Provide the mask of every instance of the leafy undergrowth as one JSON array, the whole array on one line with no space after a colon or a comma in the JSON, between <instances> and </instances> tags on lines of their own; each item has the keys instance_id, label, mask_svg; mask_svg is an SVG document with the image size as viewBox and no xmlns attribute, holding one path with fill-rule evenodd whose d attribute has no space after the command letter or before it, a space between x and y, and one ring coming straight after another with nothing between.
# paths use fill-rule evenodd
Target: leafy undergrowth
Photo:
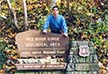
<instances>
[{"instance_id":1,"label":"leafy undergrowth","mask_svg":"<svg viewBox=\"0 0 108 74\"><path fill-rule=\"evenodd\" d=\"M60 10L60 14L64 14L63 15L66 19L66 20L69 30L68 29L68 34L70 38L70 40L85 40L92 41L94 44L95 49L96 47L99 62L100 70L101 74L105 74L106 73L103 73L107 71L108 55L108 10L108 1L103 1L95 0L97 1L91 0L70 0L70 2L66 1L63 0L59 5ZM14 62L15 63L17 61L15 61L19 56L16 50L17 50L17 46L15 43L15 38L16 34L20 32L25 31L23 23L24 15L23 13L22 0L10 2L12 3L12 6L15 11L17 17L18 23L18 27L15 26L14 23L12 14L9 13L9 10L7 2L5 0L0 2L2 6L2 11L0 15L0 39L1 43L0 47L4 46L2 47L4 48L0 49L0 57L2 57L2 59L0 59L1 64L2 64L0 68L3 69L7 70L5 71L10 71L14 72L15 70ZM47 16L50 12L50 9L45 1L41 0L33 0L31 1L27 0L27 5L28 19L28 23L27 30L30 29L41 30L41 28ZM6 46L1 44L5 44L1 41L6 42ZM2 69L0 72L4 72ZM11 62L9 61L12 60Z\"/></svg>"}]
</instances>

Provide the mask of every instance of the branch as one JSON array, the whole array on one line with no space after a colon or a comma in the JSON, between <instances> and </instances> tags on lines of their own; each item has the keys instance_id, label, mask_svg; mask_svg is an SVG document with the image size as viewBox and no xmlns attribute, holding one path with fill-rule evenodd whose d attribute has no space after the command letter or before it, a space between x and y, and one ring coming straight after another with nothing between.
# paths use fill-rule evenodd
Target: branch
<instances>
[{"instance_id":1,"label":"branch","mask_svg":"<svg viewBox=\"0 0 108 74\"><path fill-rule=\"evenodd\" d=\"M14 12L14 11L11 6L10 0L7 0L8 5L11 13L12 13L14 19L14 23L17 28L18 28L17 20L16 15Z\"/></svg>"}]
</instances>

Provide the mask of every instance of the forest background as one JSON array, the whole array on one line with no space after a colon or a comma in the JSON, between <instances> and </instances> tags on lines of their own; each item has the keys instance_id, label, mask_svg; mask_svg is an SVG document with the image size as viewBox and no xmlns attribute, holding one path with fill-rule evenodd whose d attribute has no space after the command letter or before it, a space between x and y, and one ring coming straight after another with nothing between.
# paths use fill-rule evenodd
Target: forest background
<instances>
[{"instance_id":1,"label":"forest background","mask_svg":"<svg viewBox=\"0 0 108 74\"><path fill-rule=\"evenodd\" d=\"M108 10L108 1L106 0L56 0L57 2L55 3L59 6L60 12L65 18L69 29L68 32L69 38L74 41L77 40L83 40L92 41L95 48L97 52L99 62L102 64L99 68L106 72L107 68L108 58ZM0 0L0 71L3 71L4 68L11 70L10 69L15 66L7 67L6 63L8 59L14 60L18 58L19 56L17 53L16 48L17 50L17 46L15 43L15 37L17 33L28 30L33 29L38 30L40 31L44 23L47 16L50 13L51 5L52 7L51 0L11 0Z\"/></svg>"}]
</instances>

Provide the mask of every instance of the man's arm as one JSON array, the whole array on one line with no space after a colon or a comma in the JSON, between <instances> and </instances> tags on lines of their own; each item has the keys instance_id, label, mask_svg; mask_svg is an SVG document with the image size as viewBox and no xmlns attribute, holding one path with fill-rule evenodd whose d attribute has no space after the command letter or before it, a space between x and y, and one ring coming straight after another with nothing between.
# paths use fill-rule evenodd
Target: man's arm
<instances>
[{"instance_id":1,"label":"man's arm","mask_svg":"<svg viewBox=\"0 0 108 74\"><path fill-rule=\"evenodd\" d=\"M63 24L63 28L62 26L63 31L63 35L67 37L68 36L67 32L68 34L68 29L64 16L63 18L63 22L62 20Z\"/></svg>"},{"instance_id":2,"label":"man's arm","mask_svg":"<svg viewBox=\"0 0 108 74\"><path fill-rule=\"evenodd\" d=\"M43 26L42 31L43 33L47 33L47 30L49 26L49 15L45 22Z\"/></svg>"}]
</instances>

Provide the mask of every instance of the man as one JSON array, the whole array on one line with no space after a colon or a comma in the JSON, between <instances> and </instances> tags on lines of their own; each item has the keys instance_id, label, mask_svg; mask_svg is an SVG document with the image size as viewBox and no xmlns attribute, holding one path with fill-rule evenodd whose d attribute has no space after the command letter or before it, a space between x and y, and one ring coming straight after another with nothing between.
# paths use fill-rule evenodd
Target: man
<instances>
[{"instance_id":1,"label":"man","mask_svg":"<svg viewBox=\"0 0 108 74\"><path fill-rule=\"evenodd\" d=\"M53 8L52 6L52 14L49 15L44 25L43 26L43 30L42 28L43 33L47 33L48 26L49 27L50 27L52 33L62 34L63 36L68 37L68 33L67 35L68 30L67 25L65 19L62 15L59 15L58 6L54 6Z\"/></svg>"}]
</instances>

